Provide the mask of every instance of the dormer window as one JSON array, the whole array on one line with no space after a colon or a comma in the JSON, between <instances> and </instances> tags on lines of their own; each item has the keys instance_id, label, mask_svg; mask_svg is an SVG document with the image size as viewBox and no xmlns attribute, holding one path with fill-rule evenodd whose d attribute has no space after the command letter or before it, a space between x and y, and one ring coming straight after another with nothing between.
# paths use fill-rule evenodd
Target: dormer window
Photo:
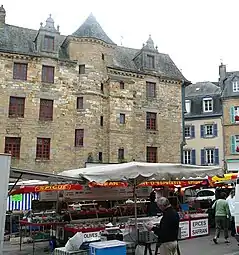
<instances>
[{"instance_id":1,"label":"dormer window","mask_svg":"<svg viewBox=\"0 0 239 255\"><path fill-rule=\"evenodd\" d=\"M233 92L239 92L239 82L238 81L234 81L232 82L233 88Z\"/></svg>"},{"instance_id":2,"label":"dormer window","mask_svg":"<svg viewBox=\"0 0 239 255\"><path fill-rule=\"evenodd\" d=\"M190 113L191 111L191 100L185 100L185 113Z\"/></svg>"},{"instance_id":3,"label":"dormer window","mask_svg":"<svg viewBox=\"0 0 239 255\"><path fill-rule=\"evenodd\" d=\"M213 99L211 98L204 98L203 101L203 112L207 113L208 112L212 112L213 110Z\"/></svg>"},{"instance_id":4,"label":"dormer window","mask_svg":"<svg viewBox=\"0 0 239 255\"><path fill-rule=\"evenodd\" d=\"M44 39L44 49L48 51L54 51L54 37L49 36L45 36Z\"/></svg>"},{"instance_id":5,"label":"dormer window","mask_svg":"<svg viewBox=\"0 0 239 255\"><path fill-rule=\"evenodd\" d=\"M146 58L147 58L146 61L146 67L152 69L156 68L155 67L155 57L151 55L147 55Z\"/></svg>"}]
</instances>

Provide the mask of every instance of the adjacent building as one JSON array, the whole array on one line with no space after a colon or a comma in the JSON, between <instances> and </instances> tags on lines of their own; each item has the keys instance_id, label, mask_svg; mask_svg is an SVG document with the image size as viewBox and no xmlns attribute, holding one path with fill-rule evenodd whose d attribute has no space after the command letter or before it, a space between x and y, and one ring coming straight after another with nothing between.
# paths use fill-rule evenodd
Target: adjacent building
<instances>
[{"instance_id":1,"label":"adjacent building","mask_svg":"<svg viewBox=\"0 0 239 255\"><path fill-rule=\"evenodd\" d=\"M220 77L219 82L222 89L222 97L223 115L223 119L224 139L225 165L228 171L235 172L239 172L239 71L231 72L227 72L225 65L221 64L219 68L219 73Z\"/></svg>"},{"instance_id":2,"label":"adjacent building","mask_svg":"<svg viewBox=\"0 0 239 255\"><path fill-rule=\"evenodd\" d=\"M217 84L210 82L199 82L188 86L187 85L185 95L185 133L186 145L184 146L183 157L184 164L209 165L219 165L223 166L223 140L222 117L221 89Z\"/></svg>"},{"instance_id":3,"label":"adjacent building","mask_svg":"<svg viewBox=\"0 0 239 255\"><path fill-rule=\"evenodd\" d=\"M75 32L67 36L61 36L59 26L56 27L51 16L36 30L6 24L5 20L6 12L2 5L0 11L0 152L10 152L13 158L12 163L14 167L43 171L59 171L65 169L84 167L85 162L95 162L112 163L128 161L169 162L175 163L180 162L180 146L183 140L182 123L182 88L187 82L168 54L161 54L150 37L140 50L116 45L103 30L92 14L86 20Z\"/></svg>"}]
</instances>

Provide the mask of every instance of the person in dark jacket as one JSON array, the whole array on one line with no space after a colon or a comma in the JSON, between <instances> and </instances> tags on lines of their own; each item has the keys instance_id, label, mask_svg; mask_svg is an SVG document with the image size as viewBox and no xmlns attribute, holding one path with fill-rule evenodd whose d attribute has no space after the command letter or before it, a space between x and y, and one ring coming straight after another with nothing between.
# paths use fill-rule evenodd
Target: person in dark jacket
<instances>
[{"instance_id":1,"label":"person in dark jacket","mask_svg":"<svg viewBox=\"0 0 239 255\"><path fill-rule=\"evenodd\" d=\"M157 216L160 212L160 208L159 210L158 206L156 202L155 203L156 197L155 191L152 191L150 194L150 202L147 207L147 215L148 217Z\"/></svg>"},{"instance_id":2,"label":"person in dark jacket","mask_svg":"<svg viewBox=\"0 0 239 255\"><path fill-rule=\"evenodd\" d=\"M163 212L163 216L160 222L159 227L155 227L150 223L146 225L146 226L149 231L152 231L158 236L158 240L160 244L160 255L177 255L178 251L178 244L177 239L178 241L179 221L179 216L177 212L173 209L168 199L164 197L161 197L157 199L158 208L159 207Z\"/></svg>"}]
</instances>

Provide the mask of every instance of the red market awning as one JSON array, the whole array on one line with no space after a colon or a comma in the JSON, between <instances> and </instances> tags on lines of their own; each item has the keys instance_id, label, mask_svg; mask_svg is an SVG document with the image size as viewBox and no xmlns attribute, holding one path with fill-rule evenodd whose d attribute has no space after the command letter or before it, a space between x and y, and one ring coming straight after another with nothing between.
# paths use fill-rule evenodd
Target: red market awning
<instances>
[{"instance_id":1,"label":"red market awning","mask_svg":"<svg viewBox=\"0 0 239 255\"><path fill-rule=\"evenodd\" d=\"M48 192L52 191L56 191L73 190L81 190L83 189L82 185L78 184L58 184L56 185L47 185L29 186L23 186L19 188L12 191L9 195L23 194L28 193Z\"/></svg>"}]
</instances>

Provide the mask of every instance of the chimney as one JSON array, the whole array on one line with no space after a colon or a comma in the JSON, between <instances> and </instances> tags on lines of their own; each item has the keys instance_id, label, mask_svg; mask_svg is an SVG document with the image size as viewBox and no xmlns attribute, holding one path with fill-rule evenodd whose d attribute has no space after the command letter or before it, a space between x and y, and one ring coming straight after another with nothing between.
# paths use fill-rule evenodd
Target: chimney
<instances>
[{"instance_id":1,"label":"chimney","mask_svg":"<svg viewBox=\"0 0 239 255\"><path fill-rule=\"evenodd\" d=\"M222 62L221 65L219 67L219 81L222 82L223 82L226 77L226 64L225 66Z\"/></svg>"},{"instance_id":2,"label":"chimney","mask_svg":"<svg viewBox=\"0 0 239 255\"><path fill-rule=\"evenodd\" d=\"M1 5L0 10L0 25L2 28L5 23L6 12L3 6L4 5Z\"/></svg>"}]
</instances>

